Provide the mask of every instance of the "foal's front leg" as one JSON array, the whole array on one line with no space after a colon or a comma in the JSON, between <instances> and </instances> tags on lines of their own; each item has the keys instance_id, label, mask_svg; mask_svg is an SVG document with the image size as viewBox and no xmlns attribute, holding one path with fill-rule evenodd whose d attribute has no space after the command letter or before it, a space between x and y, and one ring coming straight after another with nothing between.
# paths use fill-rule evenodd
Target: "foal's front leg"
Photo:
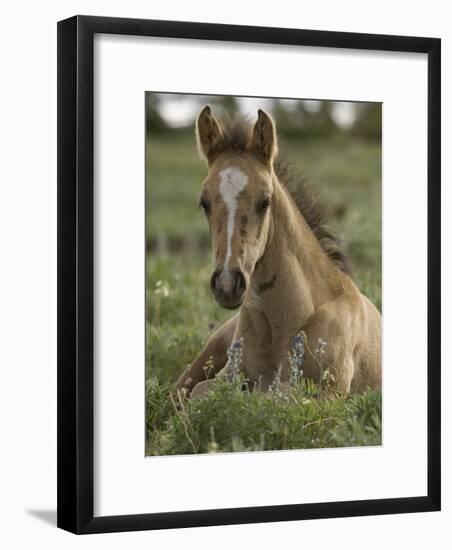
<instances>
[{"instance_id":1,"label":"foal's front leg","mask_svg":"<svg viewBox=\"0 0 452 550\"><path fill-rule=\"evenodd\" d=\"M232 341L237 324L238 314L237 314L222 325L209 339L206 346L190 365L185 370L176 383L176 389L180 390L184 390L189 394L196 385L208 378L212 378L227 364L227 351ZM212 367L207 372L204 367L210 358L212 362Z\"/></svg>"}]
</instances>

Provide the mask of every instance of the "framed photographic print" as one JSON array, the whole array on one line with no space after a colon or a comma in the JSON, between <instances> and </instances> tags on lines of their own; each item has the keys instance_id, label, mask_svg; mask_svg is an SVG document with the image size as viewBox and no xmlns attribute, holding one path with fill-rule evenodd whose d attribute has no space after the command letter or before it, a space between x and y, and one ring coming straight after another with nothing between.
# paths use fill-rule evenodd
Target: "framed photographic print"
<instances>
[{"instance_id":1,"label":"framed photographic print","mask_svg":"<svg viewBox=\"0 0 452 550\"><path fill-rule=\"evenodd\" d=\"M440 510L440 39L78 16L58 23L58 526L76 534Z\"/></svg>"}]
</instances>

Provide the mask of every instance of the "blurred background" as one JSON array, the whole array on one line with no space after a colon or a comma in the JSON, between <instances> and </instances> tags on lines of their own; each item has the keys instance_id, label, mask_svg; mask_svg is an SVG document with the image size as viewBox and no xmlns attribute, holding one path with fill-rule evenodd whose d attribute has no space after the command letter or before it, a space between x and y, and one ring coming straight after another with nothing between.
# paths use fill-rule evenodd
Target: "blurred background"
<instances>
[{"instance_id":1,"label":"blurred background","mask_svg":"<svg viewBox=\"0 0 452 550\"><path fill-rule=\"evenodd\" d=\"M240 112L254 120L260 107L270 113L276 122L280 154L307 178L330 212L330 226L341 238L352 262L354 278L360 289L381 309L381 103L368 103L170 94L147 92L146 97L146 286L146 378L156 377L162 385L174 381L187 363L191 362L216 326L232 315L215 304L209 288L211 270L210 241L206 220L198 207L201 184L206 175L206 165L198 156L194 131L195 117L205 103L210 104L216 117Z\"/></svg>"}]
</instances>

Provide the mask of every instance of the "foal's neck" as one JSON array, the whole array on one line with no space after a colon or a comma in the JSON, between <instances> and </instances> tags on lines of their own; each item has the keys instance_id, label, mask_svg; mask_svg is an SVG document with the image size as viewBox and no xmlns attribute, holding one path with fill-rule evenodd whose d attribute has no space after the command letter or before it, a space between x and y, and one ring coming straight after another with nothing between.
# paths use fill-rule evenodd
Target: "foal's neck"
<instances>
[{"instance_id":1,"label":"foal's neck","mask_svg":"<svg viewBox=\"0 0 452 550\"><path fill-rule=\"evenodd\" d=\"M275 189L272 201L272 224L265 253L256 268L252 278L253 292L255 298L251 304L254 309L258 309L268 318L270 323L275 325L283 319L298 327L302 327L321 305L333 299L340 292L341 277L337 270L325 253L289 194L275 177Z\"/></svg>"}]
</instances>

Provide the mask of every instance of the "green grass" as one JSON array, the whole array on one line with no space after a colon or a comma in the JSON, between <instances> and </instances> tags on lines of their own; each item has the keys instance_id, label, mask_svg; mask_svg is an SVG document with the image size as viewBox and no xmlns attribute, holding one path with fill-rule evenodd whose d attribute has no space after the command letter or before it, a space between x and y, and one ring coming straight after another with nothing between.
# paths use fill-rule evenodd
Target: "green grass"
<instances>
[{"instance_id":1,"label":"green grass","mask_svg":"<svg viewBox=\"0 0 452 550\"><path fill-rule=\"evenodd\" d=\"M375 392L349 398L326 399L297 388L289 400L272 398L264 395L239 391L233 385L220 383L212 395L201 402L188 402L175 407L169 397L172 385L187 363L192 361L214 329L231 315L215 303L209 289L211 269L210 244L205 220L198 208L200 187L207 170L198 157L192 132L172 132L150 136L147 148L147 240L146 307L147 454L178 454L200 452L264 449L373 445L381 443L380 415L381 399ZM280 149L294 166L304 173L332 210L331 226L342 238L351 257L356 281L360 289L381 309L381 167L379 143L338 136L331 140L281 139Z\"/></svg>"},{"instance_id":2,"label":"green grass","mask_svg":"<svg viewBox=\"0 0 452 550\"><path fill-rule=\"evenodd\" d=\"M171 385L162 386L156 379L151 378L147 384L147 421L149 426L147 448L147 455L166 455L198 453L288 449L345 447L343 446L381 445L381 394L370 390L367 394L332 399L324 396L317 386L304 381L291 388L289 395L267 394L243 391L242 380L232 381L217 379L214 390L208 398L201 400L179 400L174 396L170 399Z\"/></svg>"},{"instance_id":3,"label":"green grass","mask_svg":"<svg viewBox=\"0 0 452 550\"><path fill-rule=\"evenodd\" d=\"M150 254L147 263L146 309L147 314L146 331L146 354L147 378L155 377L162 383L174 381L182 371L185 365L191 362L205 344L210 333L229 317L230 313L222 309L215 303L209 288L209 281L211 270L209 263L201 256L186 255ZM157 281L164 281L166 289L165 296L160 290Z\"/></svg>"}]
</instances>

